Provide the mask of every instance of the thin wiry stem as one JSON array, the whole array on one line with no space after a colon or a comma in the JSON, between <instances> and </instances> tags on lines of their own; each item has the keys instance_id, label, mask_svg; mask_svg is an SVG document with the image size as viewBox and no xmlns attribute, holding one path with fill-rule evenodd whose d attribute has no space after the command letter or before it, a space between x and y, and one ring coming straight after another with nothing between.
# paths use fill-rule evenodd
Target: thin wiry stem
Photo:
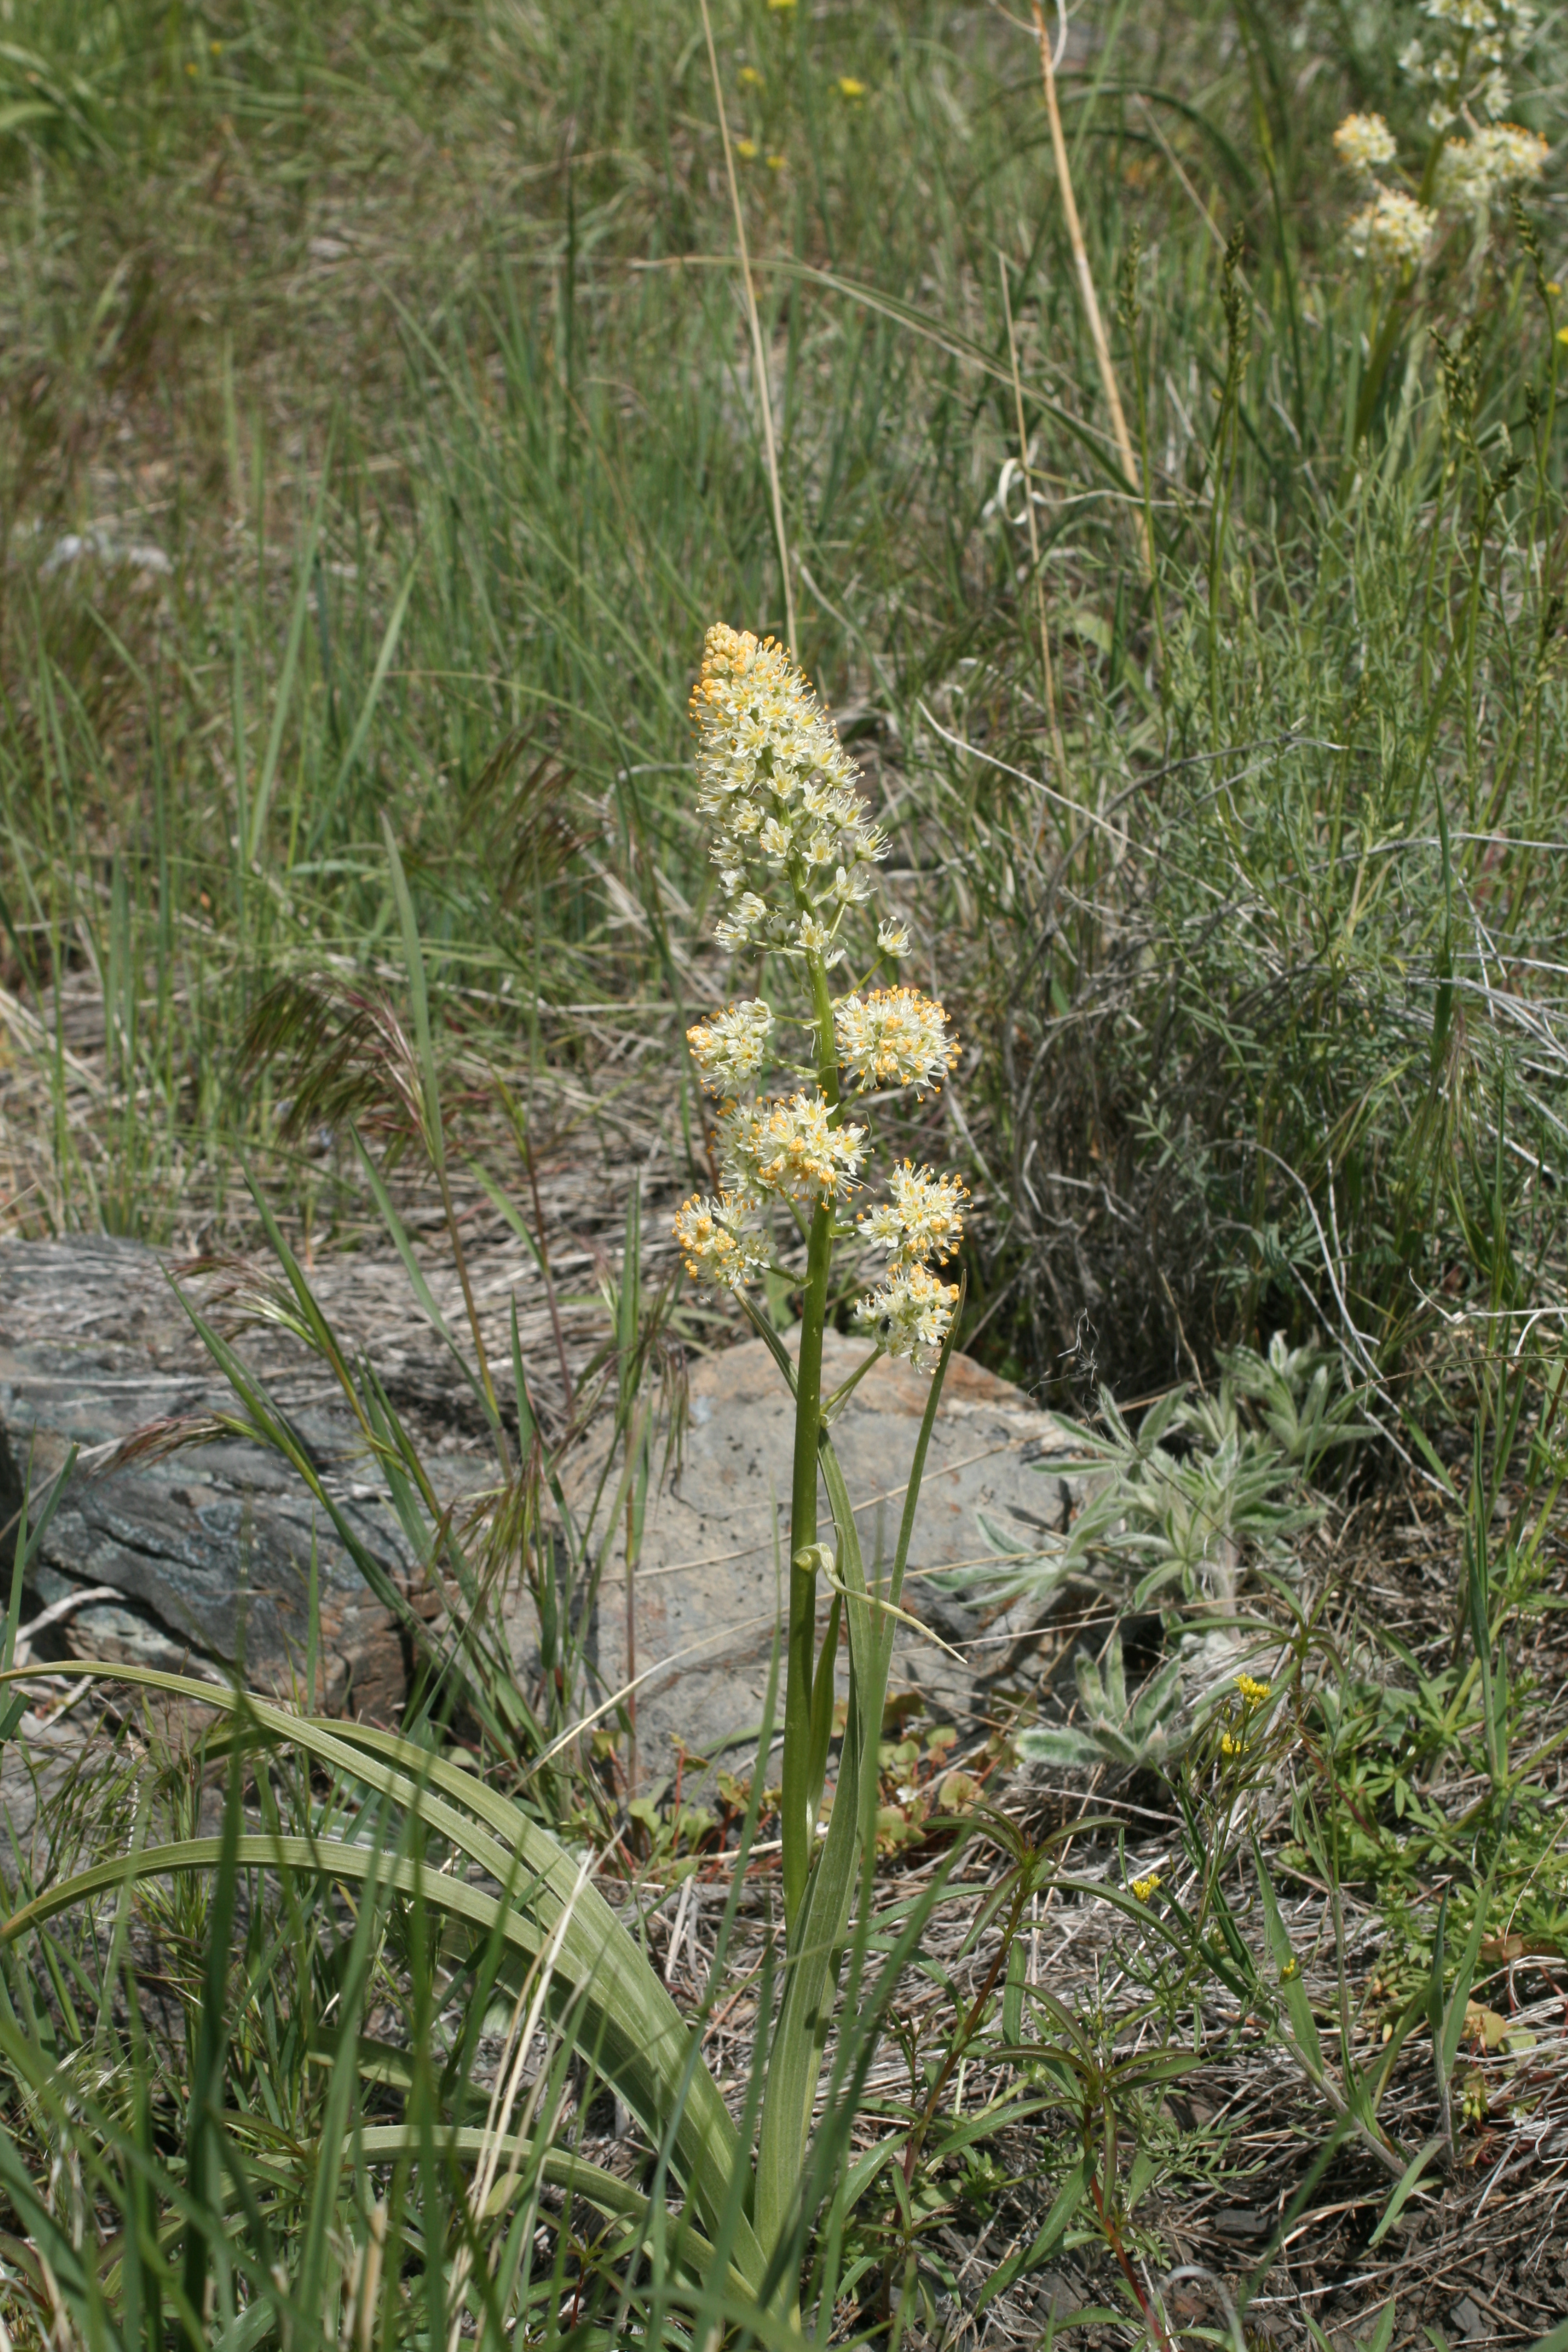
<instances>
[{"instance_id":1,"label":"thin wiry stem","mask_svg":"<svg viewBox=\"0 0 1568 2352\"><path fill-rule=\"evenodd\" d=\"M1055 62L1040 0L1033 0L1033 12L1039 51L1043 85L1063 210L1086 315L1123 470L1133 493L1142 498L1141 476L1123 411L1075 198L1057 96ZM1139 513L1139 531L1145 575L1152 572L1152 551L1144 514Z\"/></svg>"},{"instance_id":2,"label":"thin wiry stem","mask_svg":"<svg viewBox=\"0 0 1568 2352\"><path fill-rule=\"evenodd\" d=\"M1037 521L1021 383L1005 259L998 257L1016 415L1020 468L1023 480L1037 613L1045 698L1058 785L1064 795L1068 788L1065 750L1058 720Z\"/></svg>"},{"instance_id":3,"label":"thin wiry stem","mask_svg":"<svg viewBox=\"0 0 1568 2352\"><path fill-rule=\"evenodd\" d=\"M785 633L788 650L798 658L796 621L778 458L764 349L737 175L726 113L708 1L700 0L719 124L734 218L753 358L785 611Z\"/></svg>"}]
</instances>

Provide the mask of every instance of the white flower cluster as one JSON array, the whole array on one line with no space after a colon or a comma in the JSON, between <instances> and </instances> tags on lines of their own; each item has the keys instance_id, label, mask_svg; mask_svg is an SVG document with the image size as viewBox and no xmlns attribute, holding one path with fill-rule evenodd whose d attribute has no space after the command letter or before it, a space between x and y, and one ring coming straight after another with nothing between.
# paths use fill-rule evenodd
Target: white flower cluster
<instances>
[{"instance_id":1,"label":"white flower cluster","mask_svg":"<svg viewBox=\"0 0 1568 2352\"><path fill-rule=\"evenodd\" d=\"M727 1095L755 1081L762 1072L773 1024L773 1009L762 999L743 1000L712 1015L707 1024L694 1025L686 1032L693 1058L706 1086L715 1094Z\"/></svg>"},{"instance_id":2,"label":"white flower cluster","mask_svg":"<svg viewBox=\"0 0 1568 2352\"><path fill-rule=\"evenodd\" d=\"M1414 37L1399 57L1400 68L1411 80L1432 92L1427 119L1432 130L1443 131L1463 113L1495 120L1503 113L1510 100L1507 68L1527 44L1535 24L1535 11L1527 0L1424 0L1422 13L1435 28L1432 37Z\"/></svg>"},{"instance_id":3,"label":"white flower cluster","mask_svg":"<svg viewBox=\"0 0 1568 2352\"><path fill-rule=\"evenodd\" d=\"M1423 259L1437 226L1437 214L1402 191L1379 186L1374 200L1349 221L1347 233L1352 252L1386 275L1414 267Z\"/></svg>"},{"instance_id":4,"label":"white flower cluster","mask_svg":"<svg viewBox=\"0 0 1568 2352\"><path fill-rule=\"evenodd\" d=\"M944 1265L959 1245L963 1230L962 1202L968 1190L956 1174L937 1175L928 1167L916 1168L907 1159L889 1177L890 1199L863 1214L859 1221L865 1238L891 1253L892 1271L933 1258Z\"/></svg>"},{"instance_id":5,"label":"white flower cluster","mask_svg":"<svg viewBox=\"0 0 1568 2352\"><path fill-rule=\"evenodd\" d=\"M748 1196L772 1195L810 1203L829 1202L847 1195L864 1160L867 1131L863 1127L831 1123L831 1109L820 1091L750 1105L730 1105L720 1120L720 1141L725 1184Z\"/></svg>"},{"instance_id":6,"label":"white flower cluster","mask_svg":"<svg viewBox=\"0 0 1568 2352\"><path fill-rule=\"evenodd\" d=\"M682 1205L674 1220L673 1234L691 1279L739 1292L766 1265L767 1255L755 1202L725 1191L716 1199L696 1195Z\"/></svg>"},{"instance_id":7,"label":"white flower cluster","mask_svg":"<svg viewBox=\"0 0 1568 2352\"><path fill-rule=\"evenodd\" d=\"M1435 33L1410 42L1398 61L1406 76L1432 92L1427 122L1441 134L1463 116L1471 135L1447 141L1421 193L1433 200L1428 205L1401 188L1380 184L1376 173L1396 162L1396 142L1382 114L1352 112L1335 130L1334 144L1342 163L1362 181L1371 198L1348 224L1351 249L1383 274L1405 273L1423 261L1438 226L1439 210L1484 216L1493 201L1518 184L1540 178L1550 152L1547 142L1532 131L1498 121L1510 98L1505 66L1527 43L1536 18L1527 0L1423 0L1423 13Z\"/></svg>"},{"instance_id":8,"label":"white flower cluster","mask_svg":"<svg viewBox=\"0 0 1568 2352\"><path fill-rule=\"evenodd\" d=\"M846 911L870 897L869 866L888 850L855 788L855 771L800 671L779 645L719 625L710 630L692 708L699 736L699 812L714 824L713 851L727 908L716 934L726 946L748 945L816 961L806 1022L817 1022L821 971L844 955L837 937ZM765 1224L770 1202L837 1212L860 1186L870 1138L819 1085L784 1097L763 1092L776 1018L760 997L740 1000L689 1028L687 1040L704 1085L724 1099L717 1131L721 1192L685 1202L675 1220L674 1234L691 1278L740 1293L770 1264ZM919 1362L946 1337L958 1291L934 1273L961 1245L963 1180L906 1160L890 1174L888 1197L858 1220L861 1238L889 1255L882 1284L857 1307L857 1316L884 1350ZM895 986L847 996L832 1005L832 1040L817 1035L817 1056L830 1049L847 1091L939 1087L959 1054L942 1005L912 988ZM889 918L877 927L878 951L897 959L910 951L905 926ZM826 1239L844 1240L854 1228L834 1221Z\"/></svg>"},{"instance_id":9,"label":"white flower cluster","mask_svg":"<svg viewBox=\"0 0 1568 2352\"><path fill-rule=\"evenodd\" d=\"M968 1190L955 1174L936 1175L928 1166L917 1169L907 1159L889 1177L889 1197L860 1218L861 1232L868 1241L889 1251L891 1262L881 1285L857 1304L856 1316L888 1353L920 1364L942 1343L958 1294L957 1286L941 1281L927 1263L933 1258L944 1265L958 1248L963 1234L962 1202Z\"/></svg>"},{"instance_id":10,"label":"white flower cluster","mask_svg":"<svg viewBox=\"0 0 1568 2352\"><path fill-rule=\"evenodd\" d=\"M1394 161L1397 152L1396 143L1384 116L1376 112L1350 114L1339 125L1333 135L1333 144L1342 163L1360 176L1369 176L1378 168Z\"/></svg>"},{"instance_id":11,"label":"white flower cluster","mask_svg":"<svg viewBox=\"0 0 1568 2352\"><path fill-rule=\"evenodd\" d=\"M708 632L701 671L690 704L698 733L699 814L715 822L711 853L728 906L714 932L723 946L762 945L837 961L836 937L844 911L869 897L870 880L864 868L887 856L889 842L869 818L855 783L856 771L805 678L782 646L718 624Z\"/></svg>"},{"instance_id":12,"label":"white flower cluster","mask_svg":"<svg viewBox=\"0 0 1568 2352\"><path fill-rule=\"evenodd\" d=\"M889 1355L905 1357L919 1365L942 1347L958 1295L958 1286L945 1283L926 1265L917 1265L895 1270L885 1284L858 1302L855 1311L857 1320L868 1328Z\"/></svg>"},{"instance_id":13,"label":"white flower cluster","mask_svg":"<svg viewBox=\"0 0 1568 2352\"><path fill-rule=\"evenodd\" d=\"M1434 177L1434 195L1438 203L1455 210L1483 214L1497 196L1510 186L1541 177L1550 151L1547 141L1537 133L1509 122L1481 127L1471 139L1447 142L1441 152Z\"/></svg>"},{"instance_id":14,"label":"white flower cluster","mask_svg":"<svg viewBox=\"0 0 1568 2352\"><path fill-rule=\"evenodd\" d=\"M876 990L864 998L853 995L838 1001L833 1006L837 1058L846 1074L861 1092L872 1087L938 1087L956 1061L958 1047L949 1037L947 1017L942 1004L910 988Z\"/></svg>"}]
</instances>

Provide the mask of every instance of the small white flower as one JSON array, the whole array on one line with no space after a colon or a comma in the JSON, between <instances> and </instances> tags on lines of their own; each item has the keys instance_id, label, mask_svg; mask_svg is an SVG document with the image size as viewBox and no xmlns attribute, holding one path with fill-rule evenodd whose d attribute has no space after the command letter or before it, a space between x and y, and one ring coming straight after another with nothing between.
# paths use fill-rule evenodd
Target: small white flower
<instances>
[{"instance_id":1,"label":"small white flower","mask_svg":"<svg viewBox=\"0 0 1568 2352\"><path fill-rule=\"evenodd\" d=\"M1483 131L1479 136L1490 156L1498 181L1504 184L1541 177L1550 152L1549 142L1537 132L1514 123L1498 123Z\"/></svg>"},{"instance_id":2,"label":"small white flower","mask_svg":"<svg viewBox=\"0 0 1568 2352\"><path fill-rule=\"evenodd\" d=\"M801 918L796 930L800 945L809 955L823 956L830 946L831 935L827 929L815 917L808 914Z\"/></svg>"},{"instance_id":3,"label":"small white flower","mask_svg":"<svg viewBox=\"0 0 1568 2352\"><path fill-rule=\"evenodd\" d=\"M714 1093L727 1094L756 1078L763 1066L774 1016L763 1000L743 1000L711 1016L708 1024L692 1026L687 1033L693 1056L706 1083Z\"/></svg>"},{"instance_id":4,"label":"small white flower","mask_svg":"<svg viewBox=\"0 0 1568 2352\"><path fill-rule=\"evenodd\" d=\"M963 1203L968 1191L957 1174L936 1175L928 1166L917 1169L907 1159L889 1177L890 1201L876 1205L859 1220L865 1238L892 1254L894 1266L935 1259L943 1264L956 1250L963 1236Z\"/></svg>"},{"instance_id":5,"label":"small white flower","mask_svg":"<svg viewBox=\"0 0 1568 2352\"><path fill-rule=\"evenodd\" d=\"M721 918L715 926L715 936L721 944L731 947L743 946L748 942L755 928L765 921L768 914L766 904L756 893L748 891L742 894L726 916Z\"/></svg>"},{"instance_id":6,"label":"small white flower","mask_svg":"<svg viewBox=\"0 0 1568 2352\"><path fill-rule=\"evenodd\" d=\"M832 897L840 903L847 906L863 903L870 894L870 882L855 868L848 869L839 864L832 887Z\"/></svg>"},{"instance_id":7,"label":"small white flower","mask_svg":"<svg viewBox=\"0 0 1568 2352\"><path fill-rule=\"evenodd\" d=\"M1498 20L1488 0L1425 0L1421 12L1433 21L1449 24L1461 32L1476 33L1489 30Z\"/></svg>"},{"instance_id":8,"label":"small white flower","mask_svg":"<svg viewBox=\"0 0 1568 2352\"><path fill-rule=\"evenodd\" d=\"M673 1231L689 1277L739 1293L767 1262L753 1202L726 1191L716 1199L696 1195L683 1204L674 1219Z\"/></svg>"},{"instance_id":9,"label":"small white flower","mask_svg":"<svg viewBox=\"0 0 1568 2352\"><path fill-rule=\"evenodd\" d=\"M907 957L912 949L908 929L902 922L885 919L878 927L878 946L882 952L897 959Z\"/></svg>"},{"instance_id":10,"label":"small white flower","mask_svg":"<svg viewBox=\"0 0 1568 2352\"><path fill-rule=\"evenodd\" d=\"M812 1202L833 1201L848 1193L865 1158L866 1129L847 1124L833 1127L826 1097L800 1093L749 1108L733 1106L720 1121L720 1143L726 1184L738 1193L773 1194Z\"/></svg>"},{"instance_id":11,"label":"small white flower","mask_svg":"<svg viewBox=\"0 0 1568 2352\"><path fill-rule=\"evenodd\" d=\"M1441 153L1434 178L1434 194L1438 203L1457 210L1482 212L1504 188L1541 176L1550 151L1547 142L1538 134L1511 123L1484 126L1472 140L1448 142Z\"/></svg>"}]
</instances>

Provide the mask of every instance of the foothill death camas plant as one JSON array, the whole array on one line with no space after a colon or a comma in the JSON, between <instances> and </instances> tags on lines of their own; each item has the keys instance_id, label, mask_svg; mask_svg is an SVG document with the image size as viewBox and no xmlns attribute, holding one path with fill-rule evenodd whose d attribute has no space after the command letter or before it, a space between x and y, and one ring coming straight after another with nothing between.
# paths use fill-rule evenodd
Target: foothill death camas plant
<instances>
[{"instance_id":1,"label":"foothill death camas plant","mask_svg":"<svg viewBox=\"0 0 1568 2352\"><path fill-rule=\"evenodd\" d=\"M959 1288L940 1274L962 1238L963 1181L906 1160L888 1167L879 1198L871 1199L871 1105L888 1092L936 1087L957 1056L943 1006L908 985L871 985L879 967L909 954L908 931L891 918L872 924L873 870L889 847L857 789L855 770L799 667L781 645L718 625L710 631L691 707L699 741L700 813L710 819L724 908L715 934L734 951L752 950L784 992L780 1008L761 994L736 1003L688 1032L696 1066L721 1104L716 1126L722 1189L683 1204L674 1228L691 1277L731 1290L771 1346L795 1398L781 1825L786 1953L761 2119L754 2210L762 2247L777 2245L795 2203L848 1906L875 1848L876 1762L890 1648L927 1443L952 1338ZM836 1407L882 1353L936 1366L887 1589L868 1589L849 1503L827 1433ZM845 1248L885 1254L879 1279L855 1308L868 1353L835 1396L822 1396L823 1339L836 1253ZM802 1288L798 1352L793 1360L747 1296L755 1276L769 1267ZM847 1624L850 1656L848 1708L831 1815L818 1836L841 1629ZM787 1218L805 1246L804 1272L777 1263L774 1231ZM818 1481L827 1488L835 1540L818 1541ZM831 1594L821 1643L816 1623L822 1584ZM834 975L857 973L859 978L835 997Z\"/></svg>"},{"instance_id":2,"label":"foothill death camas plant","mask_svg":"<svg viewBox=\"0 0 1568 2352\"><path fill-rule=\"evenodd\" d=\"M761 995L737 1003L687 1033L703 1083L723 1101L716 1127L722 1185L718 1197L694 1196L680 1208L674 1229L690 1276L741 1296L763 1269L802 1280L771 1256L773 1221L785 1212L805 1245L789 1530L791 1560L782 1835L786 1920L795 1928L805 1895L822 1780L843 1589L832 1548L817 1544L819 1442L837 1400L821 1397L823 1335L835 1253L846 1244L887 1253L883 1276L854 1310L871 1348L844 1392L882 1352L928 1363L948 1336L958 1287L937 1273L959 1245L964 1188L960 1179L905 1161L888 1170L884 1197L854 1213L874 1159L870 1130L850 1109L885 1092L937 1087L957 1055L943 1006L910 986L868 987L879 963L909 954L908 931L890 919L871 927L872 869L889 848L856 786L855 770L802 672L783 646L720 625L710 628L691 709L699 740L700 813L714 824L711 852L725 904L716 937L771 965L788 994L783 1013ZM835 1588L826 1642L815 1648L818 1579ZM867 961L859 984L835 998L832 976L854 966L857 950Z\"/></svg>"}]
</instances>

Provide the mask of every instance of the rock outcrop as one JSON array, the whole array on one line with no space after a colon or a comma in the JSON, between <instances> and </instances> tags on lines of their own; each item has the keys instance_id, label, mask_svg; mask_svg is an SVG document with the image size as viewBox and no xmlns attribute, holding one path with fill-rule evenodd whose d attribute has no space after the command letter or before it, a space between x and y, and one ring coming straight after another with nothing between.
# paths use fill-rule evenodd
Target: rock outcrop
<instances>
[{"instance_id":1,"label":"rock outcrop","mask_svg":"<svg viewBox=\"0 0 1568 2352\"><path fill-rule=\"evenodd\" d=\"M77 1237L0 1245L0 1569L6 1591L24 1483L41 1498L75 1444L80 1452L30 1570L27 1615L48 1617L38 1637L71 1654L226 1678L238 1668L253 1688L303 1692L312 1550L319 1589L321 1700L330 1709L393 1718L407 1683L408 1634L368 1589L352 1557L289 1464L262 1445L237 1439L110 1467L122 1442L152 1422L235 1410L228 1388L192 1328L154 1251L134 1242ZM377 1486L364 1482L352 1417L321 1397L324 1375L289 1401L290 1418L362 1541L405 1593L416 1562Z\"/></svg>"},{"instance_id":2,"label":"rock outcrop","mask_svg":"<svg viewBox=\"0 0 1568 2352\"><path fill-rule=\"evenodd\" d=\"M679 1468L649 1498L632 1585L639 1762L646 1770L666 1770L675 1740L707 1757L756 1737L788 1560L793 1403L764 1343L758 1339L700 1360L689 1377L689 1416ZM993 1559L978 1522L980 1514L1022 1547L1049 1551L1083 1500L1083 1480L1068 1431L1009 1384L960 1354L952 1360L931 1444L909 1560L903 1606L941 1639L899 1625L889 1689L915 1693L935 1714L962 1721L984 1713L994 1684L1019 1664L1046 1621L1025 1601L989 1618L940 1588L943 1571ZM893 1555L929 1381L906 1364L882 1360L853 1392L834 1427L834 1443L848 1486L867 1569ZM618 1532L600 1581L595 1659L605 1690L616 1691L628 1679L624 1536ZM825 1349L824 1391L844 1380L865 1357L865 1345L829 1333ZM570 1495L591 1494L603 1468L605 1439L592 1434L568 1475ZM821 1533L832 1533L826 1495L821 1496Z\"/></svg>"}]
</instances>

